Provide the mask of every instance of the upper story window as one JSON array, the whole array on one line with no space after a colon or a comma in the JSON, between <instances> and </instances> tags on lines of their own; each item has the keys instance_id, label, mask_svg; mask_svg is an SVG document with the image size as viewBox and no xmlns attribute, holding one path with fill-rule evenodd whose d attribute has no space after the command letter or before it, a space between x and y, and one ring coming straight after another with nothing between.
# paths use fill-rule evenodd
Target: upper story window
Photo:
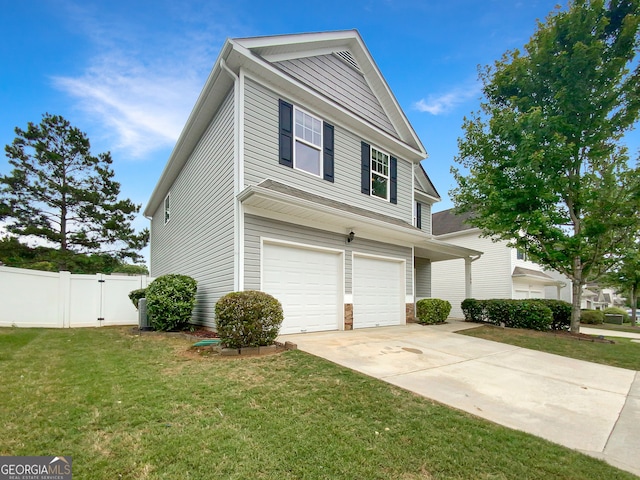
<instances>
[{"instance_id":1,"label":"upper story window","mask_svg":"<svg viewBox=\"0 0 640 480\"><path fill-rule=\"evenodd\" d=\"M520 260L527 261L528 259L528 257L525 251L520 249L517 249L517 259Z\"/></svg>"},{"instance_id":2,"label":"upper story window","mask_svg":"<svg viewBox=\"0 0 640 480\"><path fill-rule=\"evenodd\" d=\"M334 127L315 116L304 111L283 100L279 100L279 164L310 173L330 182L334 182Z\"/></svg>"},{"instance_id":3,"label":"upper story window","mask_svg":"<svg viewBox=\"0 0 640 480\"><path fill-rule=\"evenodd\" d=\"M164 201L164 221L165 225L169 221L170 217L170 194L167 194Z\"/></svg>"},{"instance_id":4,"label":"upper story window","mask_svg":"<svg viewBox=\"0 0 640 480\"><path fill-rule=\"evenodd\" d=\"M398 162L396 158L371 145L363 141L361 144L361 192L367 195L378 197L393 204L397 204L398 198Z\"/></svg>"},{"instance_id":5,"label":"upper story window","mask_svg":"<svg viewBox=\"0 0 640 480\"><path fill-rule=\"evenodd\" d=\"M322 121L315 117L297 108L294 109L295 126L294 130L295 134L294 167L307 172L318 176L322 176L322 163L321 159L322 143Z\"/></svg>"},{"instance_id":6,"label":"upper story window","mask_svg":"<svg viewBox=\"0 0 640 480\"><path fill-rule=\"evenodd\" d=\"M389 163L390 159L389 155L371 146L371 195L381 198L388 201L389 199Z\"/></svg>"}]
</instances>

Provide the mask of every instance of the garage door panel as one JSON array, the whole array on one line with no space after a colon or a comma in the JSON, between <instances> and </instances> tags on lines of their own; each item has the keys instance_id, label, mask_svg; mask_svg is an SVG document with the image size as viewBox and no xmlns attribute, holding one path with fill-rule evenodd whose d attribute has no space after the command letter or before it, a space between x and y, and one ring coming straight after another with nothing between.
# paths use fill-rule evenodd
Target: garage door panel
<instances>
[{"instance_id":1,"label":"garage door panel","mask_svg":"<svg viewBox=\"0 0 640 480\"><path fill-rule=\"evenodd\" d=\"M404 264L399 261L367 257L355 256L353 271L353 314L354 328L361 328L391 325L405 324L404 309L405 297L404 280Z\"/></svg>"},{"instance_id":2,"label":"garage door panel","mask_svg":"<svg viewBox=\"0 0 640 480\"><path fill-rule=\"evenodd\" d=\"M284 320L280 330L281 334L331 330L339 329L342 307L342 258L339 252L334 252L295 247L295 246L265 243L263 250L263 273L262 290L276 297L283 304Z\"/></svg>"}]
</instances>

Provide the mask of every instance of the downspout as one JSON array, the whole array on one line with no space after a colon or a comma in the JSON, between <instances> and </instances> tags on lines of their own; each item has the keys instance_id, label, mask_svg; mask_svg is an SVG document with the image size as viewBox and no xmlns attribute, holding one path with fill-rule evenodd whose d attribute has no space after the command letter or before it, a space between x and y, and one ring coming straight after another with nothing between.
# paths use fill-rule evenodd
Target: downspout
<instances>
[{"instance_id":1,"label":"downspout","mask_svg":"<svg viewBox=\"0 0 640 480\"><path fill-rule=\"evenodd\" d=\"M479 259L482 255L473 256L465 257L465 298L472 298L473 294L472 289L472 268L471 270L472 263Z\"/></svg>"},{"instance_id":2,"label":"downspout","mask_svg":"<svg viewBox=\"0 0 640 480\"><path fill-rule=\"evenodd\" d=\"M241 256L241 247L240 243L241 239L240 232L242 220L241 209L242 205L238 199L238 195L241 191L240 178L240 160L239 156L240 148L239 141L240 133L239 127L240 115L240 90L239 85L240 81L239 76L226 65L224 58L220 58L220 67L234 80L234 161L233 163L234 169L234 245L233 249L234 261L234 291L239 291L243 289L243 285L241 285L241 269L243 264Z\"/></svg>"}]
</instances>

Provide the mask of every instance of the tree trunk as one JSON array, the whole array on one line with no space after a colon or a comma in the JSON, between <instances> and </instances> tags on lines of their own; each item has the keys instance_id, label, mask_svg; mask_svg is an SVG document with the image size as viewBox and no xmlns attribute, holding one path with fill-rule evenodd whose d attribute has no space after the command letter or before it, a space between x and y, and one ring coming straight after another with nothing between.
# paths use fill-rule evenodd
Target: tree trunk
<instances>
[{"instance_id":1,"label":"tree trunk","mask_svg":"<svg viewBox=\"0 0 640 480\"><path fill-rule=\"evenodd\" d=\"M573 298L572 305L571 322L570 329L571 333L579 333L580 329L581 307L582 285L580 281L574 280L572 282L573 293L572 298Z\"/></svg>"}]
</instances>

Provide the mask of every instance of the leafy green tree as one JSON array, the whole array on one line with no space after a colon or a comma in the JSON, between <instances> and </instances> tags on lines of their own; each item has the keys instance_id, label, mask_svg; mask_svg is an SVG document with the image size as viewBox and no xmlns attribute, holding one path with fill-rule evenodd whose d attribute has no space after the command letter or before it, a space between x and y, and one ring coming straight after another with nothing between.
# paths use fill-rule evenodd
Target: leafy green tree
<instances>
[{"instance_id":1,"label":"leafy green tree","mask_svg":"<svg viewBox=\"0 0 640 480\"><path fill-rule=\"evenodd\" d=\"M9 175L0 176L0 219L9 219L6 227L9 232L20 237L36 237L56 246L59 251L56 268L66 269L69 253L109 254L118 259L129 258L136 261L141 258L138 252L148 243L148 229L137 234L131 224L140 208L128 199L119 200L120 184L113 180L112 159L109 152L92 155L90 151L90 142L88 136L62 117L46 113L38 126L30 122L26 130L15 128L17 136L12 144L5 147L6 154L13 169Z\"/></svg>"},{"instance_id":2,"label":"leafy green tree","mask_svg":"<svg viewBox=\"0 0 640 480\"><path fill-rule=\"evenodd\" d=\"M572 333L579 330L581 295L586 282L600 277L617 262L637 228L640 196L640 168L631 166L622 137L638 121L640 102L640 67L634 59L639 45L640 0L576 0L566 9L551 13L526 45L524 54L517 50L508 52L492 66L480 71L484 97L481 110L463 121L464 137L459 139L459 155L455 160L469 171L451 169L459 185L451 193L458 212L474 212L470 222L488 236L509 241L512 246L525 250L534 261L565 274L573 283Z\"/></svg>"},{"instance_id":3,"label":"leafy green tree","mask_svg":"<svg viewBox=\"0 0 640 480\"><path fill-rule=\"evenodd\" d=\"M632 312L631 319L632 325L636 326L637 320L637 307L640 288L640 244L637 243L627 251L620 259L619 263L606 275L604 283L616 287L621 291L628 295L628 299L630 303Z\"/></svg>"}]
</instances>

